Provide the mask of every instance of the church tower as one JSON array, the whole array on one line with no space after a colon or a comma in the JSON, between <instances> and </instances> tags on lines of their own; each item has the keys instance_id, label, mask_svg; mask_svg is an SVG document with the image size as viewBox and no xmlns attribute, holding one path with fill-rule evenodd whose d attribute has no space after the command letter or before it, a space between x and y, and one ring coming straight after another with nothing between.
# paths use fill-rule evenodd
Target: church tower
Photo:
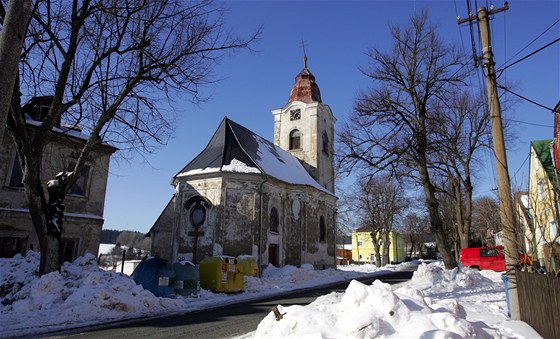
<instances>
[{"instance_id":1,"label":"church tower","mask_svg":"<svg viewBox=\"0 0 560 339\"><path fill-rule=\"evenodd\" d=\"M322 103L320 92L314 76L307 67L307 58L304 53L304 69L297 75L287 103L284 107L272 111L274 118L274 143L299 159L310 174L319 184L334 193L334 125L336 120L329 106Z\"/></svg>"}]
</instances>

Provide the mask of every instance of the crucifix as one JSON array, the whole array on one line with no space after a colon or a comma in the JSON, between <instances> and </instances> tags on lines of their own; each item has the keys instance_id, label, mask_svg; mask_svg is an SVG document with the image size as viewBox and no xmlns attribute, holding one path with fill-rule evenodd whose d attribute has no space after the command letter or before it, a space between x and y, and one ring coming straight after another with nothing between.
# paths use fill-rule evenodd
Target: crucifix
<instances>
[{"instance_id":1,"label":"crucifix","mask_svg":"<svg viewBox=\"0 0 560 339\"><path fill-rule=\"evenodd\" d=\"M191 222L195 229L194 231L188 231L186 235L194 237L193 244L193 262L196 266L197 262L197 258L198 240L199 236L204 236L204 231L199 231L199 227L204 223L206 214L206 210L202 205L200 201L197 201L191 210L190 215Z\"/></svg>"}]
</instances>

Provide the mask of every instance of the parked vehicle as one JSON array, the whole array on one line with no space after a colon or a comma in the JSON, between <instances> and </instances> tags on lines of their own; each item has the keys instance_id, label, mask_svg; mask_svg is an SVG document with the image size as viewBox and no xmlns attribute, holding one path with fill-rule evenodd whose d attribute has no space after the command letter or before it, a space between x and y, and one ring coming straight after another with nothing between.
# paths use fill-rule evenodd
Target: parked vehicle
<instances>
[{"instance_id":1,"label":"parked vehicle","mask_svg":"<svg viewBox=\"0 0 560 339\"><path fill-rule=\"evenodd\" d=\"M505 259L503 246L491 246L487 247L481 247L465 248L460 250L460 261L464 267L476 269L484 269L498 271L505 271Z\"/></svg>"}]
</instances>

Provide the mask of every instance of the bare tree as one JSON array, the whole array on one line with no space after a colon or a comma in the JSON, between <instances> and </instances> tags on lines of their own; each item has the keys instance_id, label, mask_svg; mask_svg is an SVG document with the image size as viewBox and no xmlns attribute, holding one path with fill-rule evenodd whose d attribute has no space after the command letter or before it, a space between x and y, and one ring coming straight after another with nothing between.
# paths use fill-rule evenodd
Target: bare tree
<instances>
[{"instance_id":1,"label":"bare tree","mask_svg":"<svg viewBox=\"0 0 560 339\"><path fill-rule=\"evenodd\" d=\"M369 178L365 177L358 180L356 192L360 192L355 199L357 209L361 211L362 219L362 224L371 232L375 253L376 266L380 266L389 262L390 233L393 229L396 218L407 206L407 201L400 186L387 175L380 175L378 176Z\"/></svg>"},{"instance_id":2,"label":"bare tree","mask_svg":"<svg viewBox=\"0 0 560 339\"><path fill-rule=\"evenodd\" d=\"M160 101L171 102L175 99L195 101L200 100L199 87L214 81L213 68L220 58L232 51L248 47L258 37L259 31L247 38L238 38L223 27L223 10L210 0L192 1L170 0L137 0L121 1L99 0L68 1L60 0L38 0L35 4L21 57L19 86L14 92L29 97L40 95L52 95L52 103L38 127L32 128L22 113L19 95L13 97L8 127L15 143L23 174L24 190L34 228L39 238L41 253L40 274L60 269L59 248L62 230L64 192L76 180L91 152L102 144L110 144L124 151L152 151L156 145L165 143L173 130L173 115L161 110ZM41 178L41 165L45 147L54 135L53 130L61 121L63 125L78 127L89 134L89 138L81 145L75 167L69 172L60 164L61 174L48 184L48 199Z\"/></svg>"},{"instance_id":3,"label":"bare tree","mask_svg":"<svg viewBox=\"0 0 560 339\"><path fill-rule=\"evenodd\" d=\"M340 151L340 166L346 171L350 171L357 167L374 171L389 171L395 176L405 176L417 182L424 190L424 199L430 222L430 229L435 239L445 264L448 269L457 265L445 238L443 225L439 212L439 203L436 196L436 188L432 180L433 171L431 165L432 155L446 146L434 132L443 117L435 108L456 92L466 76L464 68L467 64L457 48L442 41L433 26L427 23L427 12L423 10L422 14L414 15L407 27L390 26L393 45L390 51L370 50L368 54L372 66L362 72L372 80L371 89L361 93L355 103L353 112L340 133L340 140L343 146Z\"/></svg>"},{"instance_id":4,"label":"bare tree","mask_svg":"<svg viewBox=\"0 0 560 339\"><path fill-rule=\"evenodd\" d=\"M0 79L0 141L3 140L4 132L15 82L17 77L20 52L23 46L25 36L29 19L31 14L31 0L13 0L8 3L7 9L4 8L3 3L0 3L0 23L3 27L0 31L0 68L2 72Z\"/></svg>"},{"instance_id":5,"label":"bare tree","mask_svg":"<svg viewBox=\"0 0 560 339\"><path fill-rule=\"evenodd\" d=\"M410 244L408 255L409 258L412 258L414 253L418 252L421 257L422 254L424 241L425 237L429 230L428 227L429 222L426 218L419 215L413 212L409 212L405 217L403 222L404 232L406 236L405 240L405 244L408 243Z\"/></svg>"},{"instance_id":6,"label":"bare tree","mask_svg":"<svg viewBox=\"0 0 560 339\"><path fill-rule=\"evenodd\" d=\"M473 208L473 194L474 186L472 180L480 152L491 144L489 140L490 134L490 118L484 109L484 100L478 96L471 95L467 90L451 98L440 109L444 117L437 133L447 146L435 155L440 158L434 160L435 166L441 173L443 185L439 187L450 199L453 203L455 212L454 223L457 229L458 242L459 248L469 247L469 240Z\"/></svg>"},{"instance_id":7,"label":"bare tree","mask_svg":"<svg viewBox=\"0 0 560 339\"><path fill-rule=\"evenodd\" d=\"M502 228L499 213L499 204L496 198L489 196L482 196L474 199L473 206L472 237L471 241L476 244L483 246L495 245L492 239L488 239L489 235L499 232Z\"/></svg>"}]
</instances>

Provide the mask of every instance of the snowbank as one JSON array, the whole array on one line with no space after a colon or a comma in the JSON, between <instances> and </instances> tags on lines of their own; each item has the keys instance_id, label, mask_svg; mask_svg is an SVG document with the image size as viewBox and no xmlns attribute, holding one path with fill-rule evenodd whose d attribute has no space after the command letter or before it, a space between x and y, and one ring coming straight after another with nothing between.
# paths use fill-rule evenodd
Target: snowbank
<instances>
[{"instance_id":1,"label":"snowbank","mask_svg":"<svg viewBox=\"0 0 560 339\"><path fill-rule=\"evenodd\" d=\"M471 270L446 270L439 264L421 264L411 281L393 290L391 286L377 281L369 286L353 280L344 293L335 292L318 298L307 306L277 306L279 321L274 313L267 314L255 332L246 334L243 338L281 337L296 338L340 337L351 338L391 337L442 338L476 337L535 338L539 335L523 322L513 322L507 318L504 288L499 273L483 271L479 273ZM60 271L38 277L39 255L31 251L24 257L18 255L10 259L0 259L0 336L28 336L40 333L133 318L171 314L216 307L312 286L323 285L381 271L371 266L345 267L346 271L330 269L316 271L310 264L300 267L288 266L281 268L270 266L263 271L262 278L245 277L245 292L233 295L217 294L204 290L196 297L159 298L135 283L128 275L99 269L94 255L86 255L71 263L65 263ZM403 269L406 265L388 267L394 270Z\"/></svg>"}]
</instances>

